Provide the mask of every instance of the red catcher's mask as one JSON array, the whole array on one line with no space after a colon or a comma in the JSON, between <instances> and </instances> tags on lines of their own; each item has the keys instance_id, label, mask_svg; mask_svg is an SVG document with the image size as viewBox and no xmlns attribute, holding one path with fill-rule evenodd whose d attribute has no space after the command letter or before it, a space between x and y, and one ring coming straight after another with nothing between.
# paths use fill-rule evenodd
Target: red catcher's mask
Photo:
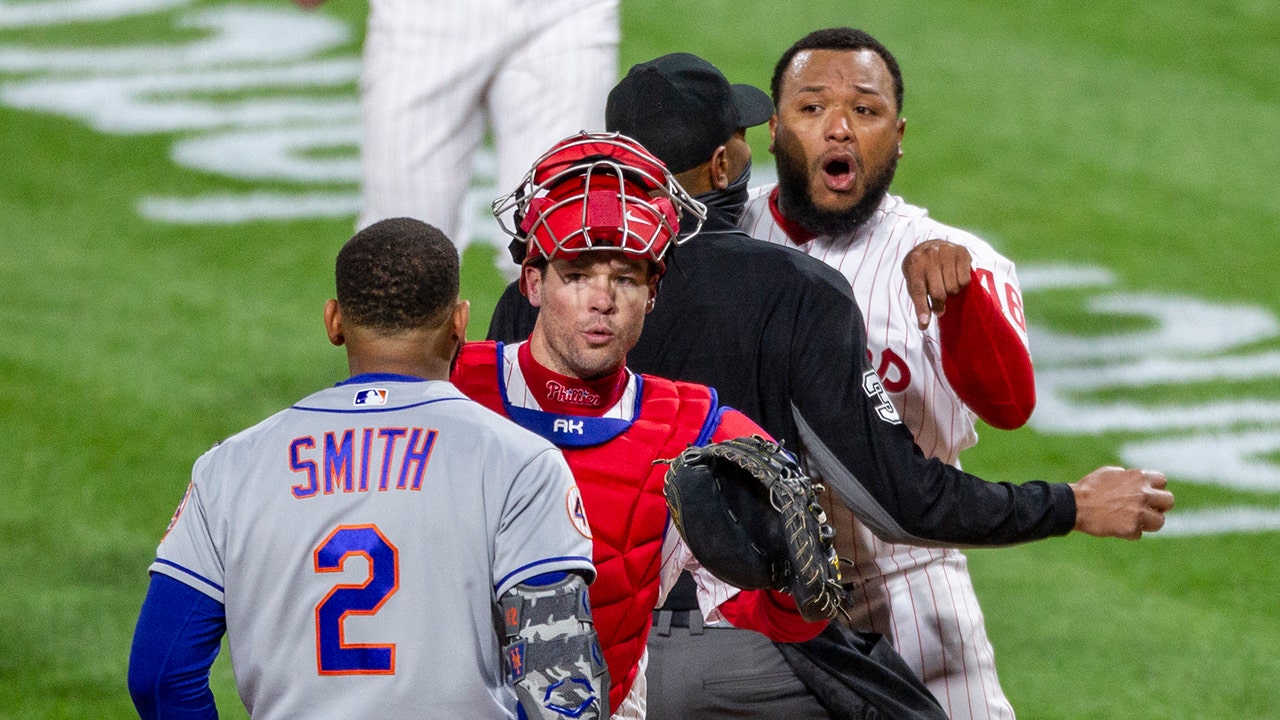
<instances>
[{"instance_id":1,"label":"red catcher's mask","mask_svg":"<svg viewBox=\"0 0 1280 720\"><path fill-rule=\"evenodd\" d=\"M632 139L615 133L583 133L561 141L538 160L513 192L494 202L493 210L505 232L528 242L525 263L538 257L572 259L585 250L614 250L648 259L664 270L663 256L669 246L695 235L705 217L705 207L688 195L660 161ZM693 233L678 239L680 217L688 212L699 220ZM501 216L514 208L519 232L507 228Z\"/></svg>"}]
</instances>

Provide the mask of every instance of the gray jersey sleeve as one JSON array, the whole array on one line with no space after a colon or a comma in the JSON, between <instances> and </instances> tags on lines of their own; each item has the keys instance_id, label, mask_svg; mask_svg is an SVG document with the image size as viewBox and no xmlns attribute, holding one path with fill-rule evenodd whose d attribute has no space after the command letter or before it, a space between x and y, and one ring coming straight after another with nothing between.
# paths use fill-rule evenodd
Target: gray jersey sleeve
<instances>
[{"instance_id":1,"label":"gray jersey sleeve","mask_svg":"<svg viewBox=\"0 0 1280 720\"><path fill-rule=\"evenodd\" d=\"M150 572L167 575L196 589L219 602L224 602L224 566L211 531L209 490L203 481L203 476L216 451L216 447L200 458L194 466L191 481L158 548L156 559L149 568Z\"/></svg>"},{"instance_id":2,"label":"gray jersey sleeve","mask_svg":"<svg viewBox=\"0 0 1280 720\"><path fill-rule=\"evenodd\" d=\"M494 594L500 597L519 583L544 572L572 570L581 572L589 582L594 579L595 571L591 559L592 552L591 533L579 491L567 464L558 450L550 448L534 456L519 472L503 500L494 552Z\"/></svg>"}]
</instances>

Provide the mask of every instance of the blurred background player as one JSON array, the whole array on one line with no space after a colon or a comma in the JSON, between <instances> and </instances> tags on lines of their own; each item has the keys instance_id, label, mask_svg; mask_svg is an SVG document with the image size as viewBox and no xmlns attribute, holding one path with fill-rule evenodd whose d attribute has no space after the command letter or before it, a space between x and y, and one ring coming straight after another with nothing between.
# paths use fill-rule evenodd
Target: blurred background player
<instances>
[{"instance_id":1,"label":"blurred background player","mask_svg":"<svg viewBox=\"0 0 1280 720\"><path fill-rule=\"evenodd\" d=\"M394 219L373 224L346 243L336 262L337 299L325 305L324 320L331 343L346 346L351 376L215 446L195 463L190 485L159 547L134 637L128 687L142 718L217 718L208 676L225 632L241 698L254 719L383 717L438 716L505 718L529 717L602 717L607 688L585 588L594 575L589 528L571 472L552 445L468 400L446 381L452 359L464 335L470 305L460 300L457 250L441 232L416 220Z\"/></svg>"},{"instance_id":2,"label":"blurred background player","mask_svg":"<svg viewBox=\"0 0 1280 720\"><path fill-rule=\"evenodd\" d=\"M680 214L699 217L704 213L658 161L632 140L607 133L584 133L561 142L539 160L515 191L495 203L495 214L514 205L521 223L517 234L528 244L518 283L528 302L541 309L527 341L514 344L481 342L464 345L452 379L463 392L552 441L562 449L578 483L594 532L594 559L599 577L591 589L592 606L612 681L611 709L616 719L646 717L646 643L653 614L682 570L689 569L696 581L700 616L710 621L722 619L781 641L808 640L828 623L805 623L790 596L770 590L738 591L703 571L672 525L662 489L666 463L687 447L765 432L738 411L720 405L709 387L636 374L625 367L626 355L641 334L646 314L653 308L668 246L677 234ZM686 527L696 525L696 518L685 518Z\"/></svg>"},{"instance_id":3,"label":"blurred background player","mask_svg":"<svg viewBox=\"0 0 1280 720\"><path fill-rule=\"evenodd\" d=\"M467 200L477 150L488 132L495 147L497 187L512 188L542 151L576 131L602 128L604 99L617 76L619 29L618 0L473 0L463 3L447 0L370 0L360 85L362 116L362 204L358 228L384 218L408 216L436 225L461 248L467 245L471 225ZM315 7L325 0L294 0L303 7Z\"/></svg>"},{"instance_id":4,"label":"blurred background player","mask_svg":"<svg viewBox=\"0 0 1280 720\"><path fill-rule=\"evenodd\" d=\"M755 237L801 250L839 270L852 287L865 320L870 358L889 396L920 448L928 455L958 467L960 452L976 443L975 418L1003 430L1021 427L1035 406L1035 387L1015 266L978 237L931 220L925 211L887 193L903 148L902 75L894 56L876 39L858 29L838 28L817 31L796 42L778 61L771 85L777 113L769 125L779 184L755 190L740 226ZM1013 718L1013 711L1000 686L991 645L964 556L956 549L927 549L883 542L848 513L837 512L841 554L851 559L861 615L853 624L891 636L896 648L928 684L953 719Z\"/></svg>"}]
</instances>

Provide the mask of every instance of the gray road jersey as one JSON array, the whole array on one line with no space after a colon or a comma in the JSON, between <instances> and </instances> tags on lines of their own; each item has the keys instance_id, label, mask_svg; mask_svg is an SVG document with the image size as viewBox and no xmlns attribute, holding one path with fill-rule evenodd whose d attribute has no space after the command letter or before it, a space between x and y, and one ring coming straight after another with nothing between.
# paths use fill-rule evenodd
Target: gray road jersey
<instances>
[{"instance_id":1,"label":"gray road jersey","mask_svg":"<svg viewBox=\"0 0 1280 720\"><path fill-rule=\"evenodd\" d=\"M188 584L225 605L232 662L241 696L254 718L512 717L515 701L501 676L495 597L534 574L576 569L592 575L590 532L571 473L553 445L462 396L450 383L365 376L314 395L215 446L195 463L191 484L150 569Z\"/></svg>"}]
</instances>

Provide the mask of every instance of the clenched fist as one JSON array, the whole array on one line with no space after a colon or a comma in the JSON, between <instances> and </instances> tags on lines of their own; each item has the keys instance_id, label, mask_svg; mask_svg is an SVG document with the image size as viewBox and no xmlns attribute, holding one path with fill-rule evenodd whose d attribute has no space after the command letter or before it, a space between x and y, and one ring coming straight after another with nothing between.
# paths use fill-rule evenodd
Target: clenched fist
<instances>
[{"instance_id":1,"label":"clenched fist","mask_svg":"<svg viewBox=\"0 0 1280 720\"><path fill-rule=\"evenodd\" d=\"M1166 490L1167 478L1160 472L1107 466L1099 468L1078 481L1070 485L1075 495L1077 510L1075 529L1098 537L1113 537L1136 540L1145 532L1156 532L1164 526L1166 512L1174 506L1174 495Z\"/></svg>"}]
</instances>

